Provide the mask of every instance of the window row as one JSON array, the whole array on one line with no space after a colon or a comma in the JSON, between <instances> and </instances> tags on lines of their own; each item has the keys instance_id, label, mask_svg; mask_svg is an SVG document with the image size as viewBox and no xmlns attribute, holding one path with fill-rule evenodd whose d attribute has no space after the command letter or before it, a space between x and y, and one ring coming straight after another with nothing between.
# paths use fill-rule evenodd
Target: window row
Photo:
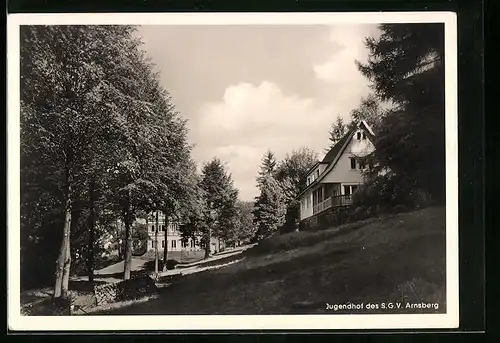
<instances>
[{"instance_id":1,"label":"window row","mask_svg":"<svg viewBox=\"0 0 500 343\"><path fill-rule=\"evenodd\" d=\"M366 140L367 136L366 138L366 132L364 131L358 131L356 134L356 139L359 140Z\"/></svg>"},{"instance_id":2,"label":"window row","mask_svg":"<svg viewBox=\"0 0 500 343\"><path fill-rule=\"evenodd\" d=\"M318 168L315 172L310 175L307 179L307 185L311 184L312 183L317 179L318 179L320 174L320 170Z\"/></svg>"},{"instance_id":3,"label":"window row","mask_svg":"<svg viewBox=\"0 0 500 343\"><path fill-rule=\"evenodd\" d=\"M193 248L198 245L199 245L199 242L197 241L192 240L188 242L187 241L177 240L170 240L170 247L174 249L178 246L183 247L181 248L186 248L190 247ZM165 240L162 239L160 242L160 240L158 241L159 245L163 250L165 247ZM155 242L153 241L155 240L151 241L151 247L154 248Z\"/></svg>"},{"instance_id":4,"label":"window row","mask_svg":"<svg viewBox=\"0 0 500 343\"><path fill-rule=\"evenodd\" d=\"M169 232L178 232L179 230L179 225L176 223L174 223L169 225ZM165 231L165 226L166 225L163 224L159 225L161 231ZM151 232L155 232L155 224L151 225Z\"/></svg>"}]
</instances>

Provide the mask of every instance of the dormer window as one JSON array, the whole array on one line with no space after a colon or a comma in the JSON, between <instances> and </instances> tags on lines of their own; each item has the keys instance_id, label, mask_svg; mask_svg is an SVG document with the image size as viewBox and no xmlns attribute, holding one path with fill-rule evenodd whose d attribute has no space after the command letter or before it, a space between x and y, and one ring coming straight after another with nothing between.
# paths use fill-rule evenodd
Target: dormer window
<instances>
[{"instance_id":1,"label":"dormer window","mask_svg":"<svg viewBox=\"0 0 500 343\"><path fill-rule=\"evenodd\" d=\"M358 131L357 134L357 140L361 140L361 132Z\"/></svg>"},{"instance_id":2,"label":"dormer window","mask_svg":"<svg viewBox=\"0 0 500 343\"><path fill-rule=\"evenodd\" d=\"M366 134L364 131L362 134L362 139L365 140L366 138Z\"/></svg>"}]
</instances>

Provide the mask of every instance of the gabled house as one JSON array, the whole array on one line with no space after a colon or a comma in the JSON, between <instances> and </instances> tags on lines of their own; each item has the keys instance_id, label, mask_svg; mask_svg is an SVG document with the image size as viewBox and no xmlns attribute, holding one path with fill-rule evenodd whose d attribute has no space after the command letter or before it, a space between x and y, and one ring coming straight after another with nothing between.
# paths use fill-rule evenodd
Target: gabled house
<instances>
[{"instance_id":1,"label":"gabled house","mask_svg":"<svg viewBox=\"0 0 500 343\"><path fill-rule=\"evenodd\" d=\"M368 156L374 151L374 146L372 142L375 134L365 121L360 121L357 125L344 135L328 152L321 161L318 162L308 171L306 188L299 194L300 204L300 221L306 219L333 207L348 206L352 205L352 195L363 181L363 169L372 167L372 162Z\"/></svg>"}]
</instances>

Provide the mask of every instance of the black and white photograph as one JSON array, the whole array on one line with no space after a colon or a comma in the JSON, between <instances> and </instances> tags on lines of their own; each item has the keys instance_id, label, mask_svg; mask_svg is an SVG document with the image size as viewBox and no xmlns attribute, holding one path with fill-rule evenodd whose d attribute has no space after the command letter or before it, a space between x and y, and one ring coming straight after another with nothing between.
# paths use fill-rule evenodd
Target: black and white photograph
<instances>
[{"instance_id":1,"label":"black and white photograph","mask_svg":"<svg viewBox=\"0 0 500 343\"><path fill-rule=\"evenodd\" d=\"M9 327L21 330L135 330L449 328L458 326L458 249L456 17L450 12L400 13L244 14L123 14L9 15L8 52L8 274Z\"/></svg>"}]
</instances>

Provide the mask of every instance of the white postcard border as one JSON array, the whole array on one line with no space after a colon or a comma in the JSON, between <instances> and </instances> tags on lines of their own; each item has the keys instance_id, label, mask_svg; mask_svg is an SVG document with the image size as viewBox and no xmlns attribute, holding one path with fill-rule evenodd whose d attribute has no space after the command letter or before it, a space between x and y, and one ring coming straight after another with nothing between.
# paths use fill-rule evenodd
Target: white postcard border
<instances>
[{"instance_id":1,"label":"white postcard border","mask_svg":"<svg viewBox=\"0 0 500 343\"><path fill-rule=\"evenodd\" d=\"M29 331L142 330L300 330L333 329L406 329L457 328L459 324L458 224L458 132L457 23L456 14L452 12L372 12L368 13L182 13L169 14L163 13L43 14L8 14L8 52L7 56L8 98L7 136L8 158L8 211L7 215L8 255L8 325L10 330ZM19 273L20 257L20 215L19 172L20 168L19 111L19 25L125 24L140 25L323 25L389 23L407 23L441 22L445 24L446 122L446 259L447 314L422 314L320 315L255 315L223 316L219 315L137 316L20 316L20 277Z\"/></svg>"}]
</instances>

